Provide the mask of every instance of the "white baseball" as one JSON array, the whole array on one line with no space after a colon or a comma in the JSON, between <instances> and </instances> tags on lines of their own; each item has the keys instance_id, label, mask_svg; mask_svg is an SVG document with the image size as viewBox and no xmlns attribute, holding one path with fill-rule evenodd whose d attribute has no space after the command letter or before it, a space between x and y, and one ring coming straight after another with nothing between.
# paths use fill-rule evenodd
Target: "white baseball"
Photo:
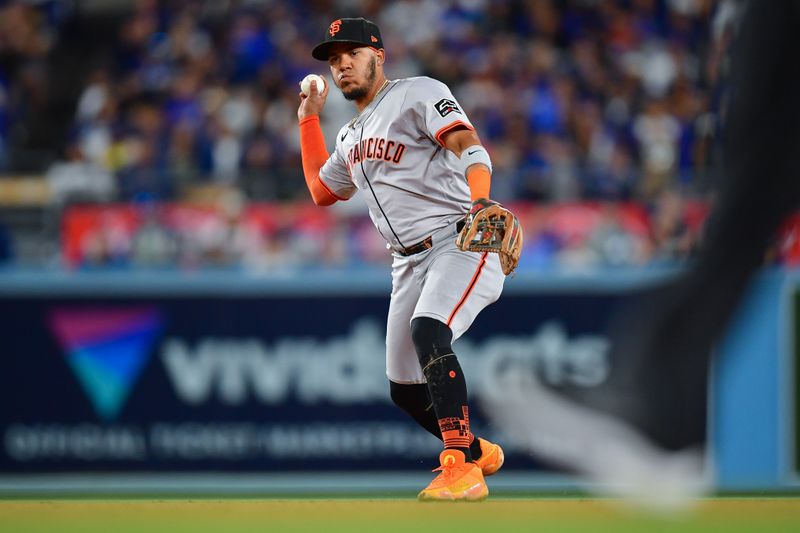
<instances>
[{"instance_id":1,"label":"white baseball","mask_svg":"<svg viewBox=\"0 0 800 533\"><path fill-rule=\"evenodd\" d=\"M304 95L309 96L311 92L311 81L316 81L317 90L320 94L324 89L325 85L325 81L323 77L315 74L309 74L302 80L300 86L302 91Z\"/></svg>"}]
</instances>

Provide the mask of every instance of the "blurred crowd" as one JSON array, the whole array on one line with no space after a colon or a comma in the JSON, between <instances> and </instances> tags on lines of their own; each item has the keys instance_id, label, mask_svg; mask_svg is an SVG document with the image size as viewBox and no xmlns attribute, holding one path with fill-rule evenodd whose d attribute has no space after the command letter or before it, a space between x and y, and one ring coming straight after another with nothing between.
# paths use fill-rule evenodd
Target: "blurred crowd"
<instances>
[{"instance_id":1,"label":"blurred crowd","mask_svg":"<svg viewBox=\"0 0 800 533\"><path fill-rule=\"evenodd\" d=\"M272 204L245 202L239 193L227 192L215 204L165 203L83 205L68 209L63 220L64 259L67 267L88 270L111 268L180 268L188 271L206 267L230 269L243 268L253 273L293 270L306 266L347 267L390 264L392 258L368 217L356 212L318 208L309 202ZM676 194L661 196L655 218L641 204L620 202L537 204L522 202L509 204L524 228L525 237L520 270L587 272L593 269L673 263L675 259L687 256L698 237L708 209L704 203L687 203Z\"/></svg>"},{"instance_id":2,"label":"blurred crowd","mask_svg":"<svg viewBox=\"0 0 800 533\"><path fill-rule=\"evenodd\" d=\"M250 201L289 202L308 200L301 172L296 116L299 80L310 71L327 75L327 66L309 57L330 21L341 16L364 16L380 24L387 53L388 78L427 75L447 83L475 125L494 162L492 195L503 202L637 202L651 211L655 227L659 206L702 194L713 167L713 140L718 123L716 82L724 68L727 12L732 3L709 0L397 0L235 1L143 0L129 3L107 42L98 42L78 75L78 85L58 153L41 159L56 203L76 201L123 202L180 201L198 187L211 186L237 190ZM15 143L23 142L32 109L44 107L57 89L48 77L47 57L71 35L63 30L79 15L63 1L10 2L0 9L0 170L13 171ZM322 123L331 148L337 128L355 114L352 106L333 91ZM671 225L680 227L684 213L679 208Z\"/></svg>"}]
</instances>

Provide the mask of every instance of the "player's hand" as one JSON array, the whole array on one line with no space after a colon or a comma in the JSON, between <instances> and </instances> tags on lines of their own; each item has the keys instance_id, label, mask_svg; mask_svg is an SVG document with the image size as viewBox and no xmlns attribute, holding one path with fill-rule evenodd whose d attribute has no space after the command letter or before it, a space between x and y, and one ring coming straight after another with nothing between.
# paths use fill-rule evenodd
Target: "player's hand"
<instances>
[{"instance_id":1,"label":"player's hand","mask_svg":"<svg viewBox=\"0 0 800 533\"><path fill-rule=\"evenodd\" d=\"M307 97L302 91L299 93L300 99L300 105L297 114L299 120L312 115L319 115L324 107L329 90L329 83L325 83L322 91L320 92L316 82L312 81L310 85L310 93Z\"/></svg>"},{"instance_id":2,"label":"player's hand","mask_svg":"<svg viewBox=\"0 0 800 533\"><path fill-rule=\"evenodd\" d=\"M523 244L523 234L519 221L515 215L495 201L485 198L479 198L473 202L462 229L456 239L456 244L460 250L471 252L491 252L499 254L501 267L505 275L509 275L518 266Z\"/></svg>"}]
</instances>

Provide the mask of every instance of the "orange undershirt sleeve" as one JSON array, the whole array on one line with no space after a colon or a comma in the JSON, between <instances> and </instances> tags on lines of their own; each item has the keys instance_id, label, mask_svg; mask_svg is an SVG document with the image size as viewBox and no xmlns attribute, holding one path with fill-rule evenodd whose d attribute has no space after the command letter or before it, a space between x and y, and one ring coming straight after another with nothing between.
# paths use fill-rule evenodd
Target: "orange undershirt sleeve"
<instances>
[{"instance_id":1,"label":"orange undershirt sleeve","mask_svg":"<svg viewBox=\"0 0 800 533\"><path fill-rule=\"evenodd\" d=\"M474 201L480 198L489 198L491 182L491 174L484 164L474 164L467 169L466 173L466 177L470 190L471 196L471 200Z\"/></svg>"},{"instance_id":2,"label":"orange undershirt sleeve","mask_svg":"<svg viewBox=\"0 0 800 533\"><path fill-rule=\"evenodd\" d=\"M319 116L312 115L299 120L302 164L306 183L315 204L322 206L331 205L341 198L337 197L321 180L319 172L329 157L320 124Z\"/></svg>"}]
</instances>

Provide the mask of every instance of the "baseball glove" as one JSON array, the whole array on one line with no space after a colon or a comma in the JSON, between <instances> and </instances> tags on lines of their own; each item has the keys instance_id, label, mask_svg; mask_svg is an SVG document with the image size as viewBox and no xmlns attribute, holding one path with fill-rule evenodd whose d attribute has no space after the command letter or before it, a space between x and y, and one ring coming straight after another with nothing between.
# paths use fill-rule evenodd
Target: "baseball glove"
<instances>
[{"instance_id":1,"label":"baseball glove","mask_svg":"<svg viewBox=\"0 0 800 533\"><path fill-rule=\"evenodd\" d=\"M465 224L456 239L456 243L460 250L465 251L498 253L504 274L509 275L517 266L520 258L523 241L523 233L516 216L497 202L482 198L473 202L471 209L465 220Z\"/></svg>"}]
</instances>

